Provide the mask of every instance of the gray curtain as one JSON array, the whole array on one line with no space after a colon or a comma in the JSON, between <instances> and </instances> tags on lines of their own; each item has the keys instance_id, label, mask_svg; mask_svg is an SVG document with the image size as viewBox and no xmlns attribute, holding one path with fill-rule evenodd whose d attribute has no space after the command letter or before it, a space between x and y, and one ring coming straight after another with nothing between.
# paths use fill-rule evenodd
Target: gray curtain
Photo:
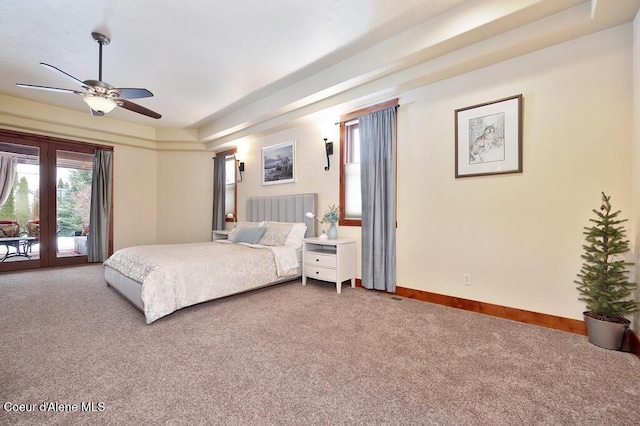
<instances>
[{"instance_id":1,"label":"gray curtain","mask_svg":"<svg viewBox=\"0 0 640 426\"><path fill-rule=\"evenodd\" d=\"M361 157L362 221L362 284L364 288L395 292L396 286L396 160L395 156L396 136L396 106L359 117L359 125Z\"/></svg>"},{"instance_id":2,"label":"gray curtain","mask_svg":"<svg viewBox=\"0 0 640 426\"><path fill-rule=\"evenodd\" d=\"M13 186L14 180L17 164L17 160L15 156L0 155L0 208L4 205L8 198L11 192Z\"/></svg>"},{"instance_id":3,"label":"gray curtain","mask_svg":"<svg viewBox=\"0 0 640 426\"><path fill-rule=\"evenodd\" d=\"M226 183L226 159L224 155L219 155L213 158L214 162L213 181L213 213L212 230L221 230L225 228L225 205Z\"/></svg>"},{"instance_id":4,"label":"gray curtain","mask_svg":"<svg viewBox=\"0 0 640 426\"><path fill-rule=\"evenodd\" d=\"M93 168L89 233L87 239L87 253L89 262L102 262L107 259L109 247L109 236L111 212L112 182L112 151L97 149L94 156Z\"/></svg>"}]
</instances>

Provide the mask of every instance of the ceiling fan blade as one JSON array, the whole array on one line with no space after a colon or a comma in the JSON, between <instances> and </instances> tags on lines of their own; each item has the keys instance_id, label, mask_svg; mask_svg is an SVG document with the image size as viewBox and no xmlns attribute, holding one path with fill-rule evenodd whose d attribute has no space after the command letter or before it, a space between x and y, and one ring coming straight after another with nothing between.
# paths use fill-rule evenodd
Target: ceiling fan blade
<instances>
[{"instance_id":1,"label":"ceiling fan blade","mask_svg":"<svg viewBox=\"0 0 640 426\"><path fill-rule=\"evenodd\" d=\"M16 85L19 87L33 89L45 90L50 91L64 93L74 93L79 94L82 92L78 92L74 90L68 89L51 87L45 86L34 85L18 83Z\"/></svg>"},{"instance_id":2,"label":"ceiling fan blade","mask_svg":"<svg viewBox=\"0 0 640 426\"><path fill-rule=\"evenodd\" d=\"M134 112L148 116L152 118L157 119L161 118L161 114L159 114L151 110L129 101L122 99L117 100L117 104L121 107Z\"/></svg>"},{"instance_id":3,"label":"ceiling fan blade","mask_svg":"<svg viewBox=\"0 0 640 426\"><path fill-rule=\"evenodd\" d=\"M40 64L63 75L64 76L75 84L79 85L82 87L87 88L83 81L80 80L52 65L41 62L40 63Z\"/></svg>"},{"instance_id":4,"label":"ceiling fan blade","mask_svg":"<svg viewBox=\"0 0 640 426\"><path fill-rule=\"evenodd\" d=\"M110 91L118 93L118 97L121 99L136 99L140 98L153 97L153 93L146 89L142 88L115 88Z\"/></svg>"}]
</instances>

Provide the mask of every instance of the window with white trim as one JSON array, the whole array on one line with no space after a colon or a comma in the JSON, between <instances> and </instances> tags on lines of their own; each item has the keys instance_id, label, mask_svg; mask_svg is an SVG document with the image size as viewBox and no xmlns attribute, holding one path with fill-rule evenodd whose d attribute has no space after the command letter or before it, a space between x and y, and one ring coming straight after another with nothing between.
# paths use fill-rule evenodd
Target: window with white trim
<instances>
[{"instance_id":1,"label":"window with white trim","mask_svg":"<svg viewBox=\"0 0 640 426\"><path fill-rule=\"evenodd\" d=\"M236 188L237 184L236 177L236 163L235 154L225 155L225 216L232 213L237 219L236 206Z\"/></svg>"},{"instance_id":2,"label":"window with white trim","mask_svg":"<svg viewBox=\"0 0 640 426\"><path fill-rule=\"evenodd\" d=\"M350 219L360 220L362 216L362 203L360 173L360 150L359 127L358 120L354 120L344 124L344 211L343 218Z\"/></svg>"}]
</instances>

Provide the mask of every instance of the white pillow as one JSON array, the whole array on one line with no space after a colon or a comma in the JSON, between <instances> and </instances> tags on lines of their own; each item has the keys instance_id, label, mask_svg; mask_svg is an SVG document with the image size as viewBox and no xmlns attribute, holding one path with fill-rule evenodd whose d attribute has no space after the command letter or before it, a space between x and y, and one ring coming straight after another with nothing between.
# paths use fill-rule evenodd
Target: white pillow
<instances>
[{"instance_id":1,"label":"white pillow","mask_svg":"<svg viewBox=\"0 0 640 426\"><path fill-rule=\"evenodd\" d=\"M307 227L304 222L279 222L265 221L263 225L269 227L269 224L281 225L285 224L293 226L292 227L285 240L283 245L287 245L292 246L296 248L301 248L303 244L303 238L304 240Z\"/></svg>"},{"instance_id":2,"label":"white pillow","mask_svg":"<svg viewBox=\"0 0 640 426\"><path fill-rule=\"evenodd\" d=\"M259 244L263 245L272 246L280 246L284 245L286 239L292 228L292 224L288 223L272 222L265 222L266 230L265 234L260 240Z\"/></svg>"},{"instance_id":3,"label":"white pillow","mask_svg":"<svg viewBox=\"0 0 640 426\"><path fill-rule=\"evenodd\" d=\"M303 244L303 240L307 229L306 223L294 223L291 230L288 235L285 241L284 245L290 245L296 248L301 248Z\"/></svg>"}]
</instances>

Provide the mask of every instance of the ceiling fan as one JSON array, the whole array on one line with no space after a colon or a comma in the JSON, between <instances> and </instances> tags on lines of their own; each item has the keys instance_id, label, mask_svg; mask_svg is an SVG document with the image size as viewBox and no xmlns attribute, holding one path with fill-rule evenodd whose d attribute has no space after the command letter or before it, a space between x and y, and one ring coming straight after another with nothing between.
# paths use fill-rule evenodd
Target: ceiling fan
<instances>
[{"instance_id":1,"label":"ceiling fan","mask_svg":"<svg viewBox=\"0 0 640 426\"><path fill-rule=\"evenodd\" d=\"M143 88L116 88L102 80L102 46L110 44L110 39L106 36L97 32L90 33L99 46L99 73L98 80L88 80L82 81L65 72L54 66L41 62L40 64L64 76L69 80L82 87L83 91L52 87L17 83L17 86L25 88L75 94L81 96L85 102L89 105L92 115L97 116L102 116L111 111L117 106L156 119L162 118L160 114L144 107L127 100L140 98L151 97L154 95L148 90Z\"/></svg>"}]
</instances>

